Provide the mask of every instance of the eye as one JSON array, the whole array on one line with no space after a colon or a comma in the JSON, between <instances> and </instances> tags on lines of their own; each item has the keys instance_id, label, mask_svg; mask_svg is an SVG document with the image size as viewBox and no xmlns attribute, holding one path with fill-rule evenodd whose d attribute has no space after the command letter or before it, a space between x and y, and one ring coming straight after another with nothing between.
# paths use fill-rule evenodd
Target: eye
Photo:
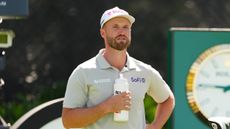
<instances>
[{"instance_id":1,"label":"eye","mask_svg":"<svg viewBox=\"0 0 230 129\"><path fill-rule=\"evenodd\" d=\"M111 28L116 29L120 28L117 26L119 25L115 25Z\"/></svg>"},{"instance_id":2,"label":"eye","mask_svg":"<svg viewBox=\"0 0 230 129\"><path fill-rule=\"evenodd\" d=\"M123 29L126 30L130 30L130 28L127 24L127 26L124 26Z\"/></svg>"},{"instance_id":3,"label":"eye","mask_svg":"<svg viewBox=\"0 0 230 129\"><path fill-rule=\"evenodd\" d=\"M122 28L129 28L128 25L126 25Z\"/></svg>"}]
</instances>

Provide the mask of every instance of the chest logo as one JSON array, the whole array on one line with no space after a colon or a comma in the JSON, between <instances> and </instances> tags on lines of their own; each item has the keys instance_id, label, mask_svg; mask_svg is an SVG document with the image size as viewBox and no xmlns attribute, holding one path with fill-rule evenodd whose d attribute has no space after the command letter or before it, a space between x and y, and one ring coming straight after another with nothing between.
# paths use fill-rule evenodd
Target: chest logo
<instances>
[{"instance_id":1,"label":"chest logo","mask_svg":"<svg viewBox=\"0 0 230 129\"><path fill-rule=\"evenodd\" d=\"M146 79L141 77L131 77L131 82L136 83L145 83L146 81Z\"/></svg>"},{"instance_id":2,"label":"chest logo","mask_svg":"<svg viewBox=\"0 0 230 129\"><path fill-rule=\"evenodd\" d=\"M94 83L98 84L99 83L106 83L111 82L111 79L107 78L103 79L94 80Z\"/></svg>"}]
</instances>

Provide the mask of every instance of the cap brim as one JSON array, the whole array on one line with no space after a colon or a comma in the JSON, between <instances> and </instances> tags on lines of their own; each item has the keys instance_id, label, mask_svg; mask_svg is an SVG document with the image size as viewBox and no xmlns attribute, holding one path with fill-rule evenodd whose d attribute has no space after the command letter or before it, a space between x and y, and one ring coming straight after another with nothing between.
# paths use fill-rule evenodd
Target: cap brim
<instances>
[{"instance_id":1,"label":"cap brim","mask_svg":"<svg viewBox=\"0 0 230 129\"><path fill-rule=\"evenodd\" d=\"M129 21L132 25L135 21L135 18L133 16L129 15L117 15L112 17L111 17L108 19L104 21L103 22L101 25L101 29L103 27L105 23L114 18L118 17L122 17L128 19L126 20L130 20Z\"/></svg>"}]
</instances>

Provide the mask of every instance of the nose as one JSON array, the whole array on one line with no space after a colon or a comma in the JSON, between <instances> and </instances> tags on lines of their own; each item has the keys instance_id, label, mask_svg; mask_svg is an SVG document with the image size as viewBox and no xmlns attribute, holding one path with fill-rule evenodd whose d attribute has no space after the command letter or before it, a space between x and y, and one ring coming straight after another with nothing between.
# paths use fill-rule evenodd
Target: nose
<instances>
[{"instance_id":1,"label":"nose","mask_svg":"<svg viewBox=\"0 0 230 129\"><path fill-rule=\"evenodd\" d=\"M119 35L127 35L125 34L129 33L129 29L125 28L121 28L117 29L118 36Z\"/></svg>"}]
</instances>

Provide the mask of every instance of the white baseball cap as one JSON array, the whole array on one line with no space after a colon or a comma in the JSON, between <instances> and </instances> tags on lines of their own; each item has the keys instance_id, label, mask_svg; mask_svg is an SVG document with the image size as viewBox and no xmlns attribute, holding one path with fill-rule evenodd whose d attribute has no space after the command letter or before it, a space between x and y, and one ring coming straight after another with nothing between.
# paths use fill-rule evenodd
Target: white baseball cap
<instances>
[{"instance_id":1,"label":"white baseball cap","mask_svg":"<svg viewBox=\"0 0 230 129\"><path fill-rule=\"evenodd\" d=\"M108 10L105 11L102 16L100 21L101 29L105 23L111 19L117 17L123 17L129 20L131 24L133 24L135 20L135 18L133 16L129 15L130 14L126 11L117 7L113 7L115 8L112 8Z\"/></svg>"}]
</instances>

